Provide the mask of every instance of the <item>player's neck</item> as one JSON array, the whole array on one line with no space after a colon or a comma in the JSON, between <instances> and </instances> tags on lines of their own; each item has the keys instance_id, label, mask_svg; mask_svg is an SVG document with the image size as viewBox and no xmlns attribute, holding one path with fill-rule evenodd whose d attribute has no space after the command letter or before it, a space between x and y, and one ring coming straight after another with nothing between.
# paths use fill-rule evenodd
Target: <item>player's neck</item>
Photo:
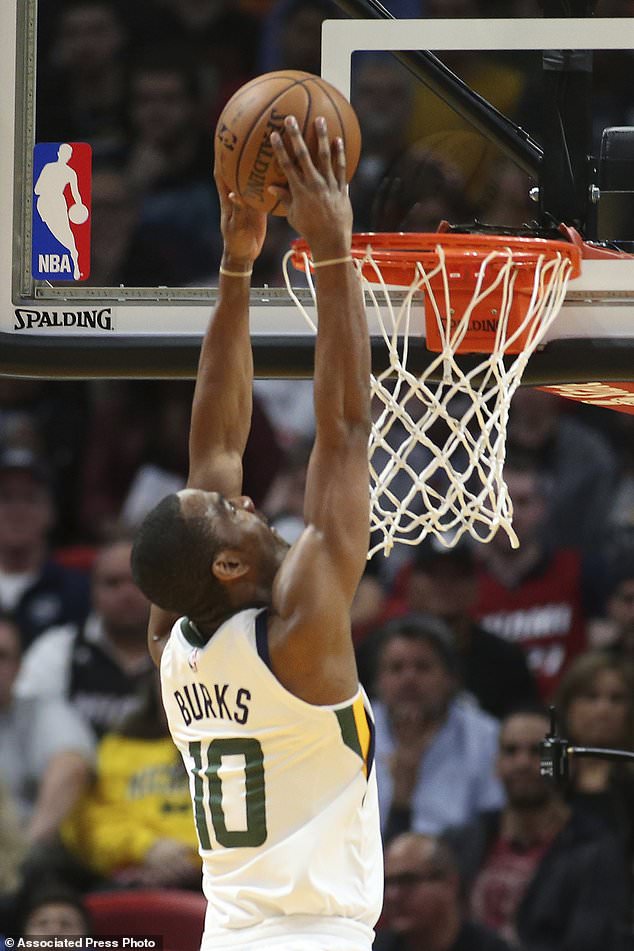
<instances>
[{"instance_id":1,"label":"player's neck","mask_svg":"<svg viewBox=\"0 0 634 951\"><path fill-rule=\"evenodd\" d=\"M270 607L270 598L259 598L254 594L253 598L236 604L228 609L213 610L206 614L202 614L195 618L189 618L201 638L207 642L219 628L233 617L243 611L253 608Z\"/></svg>"}]
</instances>

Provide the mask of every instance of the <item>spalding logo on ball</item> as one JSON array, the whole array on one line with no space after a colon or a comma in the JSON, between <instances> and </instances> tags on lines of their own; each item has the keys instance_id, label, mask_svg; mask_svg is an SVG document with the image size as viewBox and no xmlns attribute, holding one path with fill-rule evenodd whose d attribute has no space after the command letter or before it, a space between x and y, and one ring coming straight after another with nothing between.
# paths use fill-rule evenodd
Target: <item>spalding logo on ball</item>
<instances>
[{"instance_id":1,"label":"spalding logo on ball","mask_svg":"<svg viewBox=\"0 0 634 951\"><path fill-rule=\"evenodd\" d=\"M284 120L287 115L295 115L312 157L317 158L317 137L313 122L319 115L325 118L330 139L342 137L346 156L346 177L349 182L358 164L361 147L361 135L358 119L348 100L333 86L319 76L297 70L282 70L261 75L241 87L226 104L217 123L215 138L215 148L221 176L229 189L236 192L245 203L259 210L277 215L285 214L283 207L267 190L270 185L285 185L285 178L274 157L269 135L274 131L284 133Z\"/></svg>"}]
</instances>

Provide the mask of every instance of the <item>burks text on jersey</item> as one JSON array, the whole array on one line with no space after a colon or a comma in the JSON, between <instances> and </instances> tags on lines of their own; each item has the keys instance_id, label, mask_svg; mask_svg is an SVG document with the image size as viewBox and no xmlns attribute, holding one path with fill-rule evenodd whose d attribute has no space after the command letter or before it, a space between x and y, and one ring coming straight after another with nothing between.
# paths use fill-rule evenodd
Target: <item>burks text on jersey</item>
<instances>
[{"instance_id":1,"label":"burks text on jersey","mask_svg":"<svg viewBox=\"0 0 634 951\"><path fill-rule=\"evenodd\" d=\"M179 690L174 691L174 697L182 715L185 725L189 726L193 721L199 721L205 718L212 719L221 719L245 725L249 716L248 702L252 699L250 691L242 687L236 689L227 684L214 684L209 688L202 681L183 685Z\"/></svg>"}]
</instances>

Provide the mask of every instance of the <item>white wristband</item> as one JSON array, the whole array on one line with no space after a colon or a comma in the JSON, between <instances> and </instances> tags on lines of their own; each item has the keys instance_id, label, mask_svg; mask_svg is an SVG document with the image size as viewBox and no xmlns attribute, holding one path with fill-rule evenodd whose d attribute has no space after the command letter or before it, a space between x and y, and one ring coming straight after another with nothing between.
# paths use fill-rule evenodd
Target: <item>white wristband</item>
<instances>
[{"instance_id":1,"label":"white wristband","mask_svg":"<svg viewBox=\"0 0 634 951\"><path fill-rule=\"evenodd\" d=\"M247 271L240 271L240 272L228 270L221 265L219 269L220 274L231 277L246 277L251 276L252 272L252 268Z\"/></svg>"},{"instance_id":2,"label":"white wristband","mask_svg":"<svg viewBox=\"0 0 634 951\"><path fill-rule=\"evenodd\" d=\"M344 257L333 259L329 259L317 262L313 260L312 264L313 268L318 268L343 263L352 262L353 260L352 256L350 255Z\"/></svg>"}]
</instances>

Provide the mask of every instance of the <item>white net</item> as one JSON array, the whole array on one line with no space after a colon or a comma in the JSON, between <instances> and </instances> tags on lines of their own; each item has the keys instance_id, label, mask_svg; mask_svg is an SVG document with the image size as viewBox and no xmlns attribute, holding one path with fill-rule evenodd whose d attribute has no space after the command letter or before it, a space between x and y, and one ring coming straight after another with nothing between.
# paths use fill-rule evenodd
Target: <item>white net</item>
<instances>
[{"instance_id":1,"label":"white net","mask_svg":"<svg viewBox=\"0 0 634 951\"><path fill-rule=\"evenodd\" d=\"M370 245L354 257L365 291L369 320L373 313L389 356L385 371L371 378L374 414L369 446L372 542L368 557L382 550L387 557L396 543L418 545L429 533L450 548L466 533L485 543L502 527L515 547L519 544L512 526L512 505L503 477L507 423L510 403L528 361L560 310L573 267L569 256L555 251L539 254L531 268L529 286L516 294L516 283L522 267L526 286L526 262L520 263L511 246L484 253L475 273L470 302L457 301L452 272L443 245L437 244L435 253L413 263L413 277L406 293L394 294L395 288L387 284ZM440 347L421 373L407 368L411 347L414 305L424 296L428 338L431 326L439 335ZM481 315L483 304L495 318L495 335L490 352L478 354L466 372L455 357L472 328L474 311ZM314 331L316 326L291 287L288 271L290 251L284 263L288 291ZM308 256L302 255L309 286L315 296ZM521 313L517 314L517 299L521 297Z\"/></svg>"}]
</instances>

